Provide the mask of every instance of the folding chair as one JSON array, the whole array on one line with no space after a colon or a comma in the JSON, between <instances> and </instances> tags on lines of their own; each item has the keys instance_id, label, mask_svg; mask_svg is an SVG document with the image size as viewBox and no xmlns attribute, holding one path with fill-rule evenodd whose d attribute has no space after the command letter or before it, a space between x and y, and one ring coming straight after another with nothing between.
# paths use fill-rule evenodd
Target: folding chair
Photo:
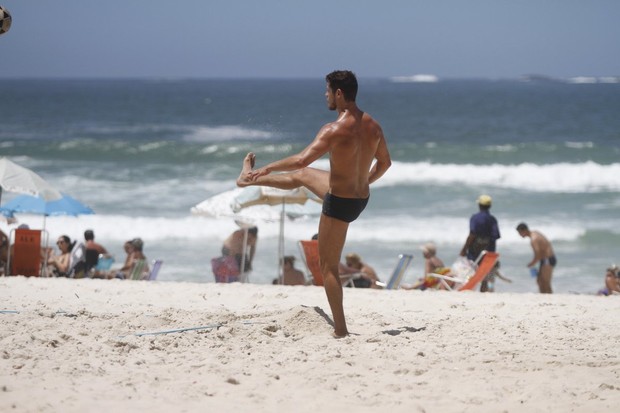
<instances>
[{"instance_id":1,"label":"folding chair","mask_svg":"<svg viewBox=\"0 0 620 413\"><path fill-rule=\"evenodd\" d=\"M163 260L154 260L152 264L152 268L149 274L149 276L147 280L152 281L156 279L159 272L163 264Z\"/></svg>"},{"instance_id":2,"label":"folding chair","mask_svg":"<svg viewBox=\"0 0 620 413\"><path fill-rule=\"evenodd\" d=\"M399 259L387 283L377 281L376 285L385 289L391 290L394 289L398 289L406 271L410 264L413 259L413 255L407 254L400 254Z\"/></svg>"},{"instance_id":3,"label":"folding chair","mask_svg":"<svg viewBox=\"0 0 620 413\"><path fill-rule=\"evenodd\" d=\"M457 291L473 290L477 284L481 282L493 269L500 255L496 252L482 251L476 261L478 265L477 269L472 275L463 277L461 276L454 276L431 273L427 274L427 275L438 279L444 288L450 291L458 290Z\"/></svg>"},{"instance_id":4,"label":"folding chair","mask_svg":"<svg viewBox=\"0 0 620 413\"><path fill-rule=\"evenodd\" d=\"M302 259L308 271L311 275L313 279L313 285L319 286L323 286L324 284L323 276L320 268L318 246L318 240L300 240L298 243ZM352 274L342 274L340 277L343 287L355 287L353 280L360 277L360 273L354 273Z\"/></svg>"},{"instance_id":5,"label":"folding chair","mask_svg":"<svg viewBox=\"0 0 620 413\"><path fill-rule=\"evenodd\" d=\"M9 250L7 266L9 270L10 275L41 276L42 268L46 263L42 262L42 252L41 247L42 235L47 239L47 233L41 230L23 229L15 229L11 231L13 242Z\"/></svg>"}]
</instances>

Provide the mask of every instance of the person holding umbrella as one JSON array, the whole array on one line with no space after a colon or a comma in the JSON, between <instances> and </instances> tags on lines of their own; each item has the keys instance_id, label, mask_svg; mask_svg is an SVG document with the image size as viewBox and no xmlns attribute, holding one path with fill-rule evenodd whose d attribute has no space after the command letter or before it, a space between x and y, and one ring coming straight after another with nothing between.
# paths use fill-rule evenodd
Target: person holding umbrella
<instances>
[{"instance_id":1,"label":"person holding umbrella","mask_svg":"<svg viewBox=\"0 0 620 413\"><path fill-rule=\"evenodd\" d=\"M310 144L300 152L254 170L255 156L251 151L244 159L241 173L236 184L241 187L253 185L268 186L284 189L291 189L304 186L323 200L323 208L319 224L318 248L326 295L332 312L334 325L333 337L340 338L348 335L343 306L343 290L339 275L339 266L349 224L360 215L368 203L370 192L369 186L383 175L392 164L386 141L380 124L356 105L358 82L352 71L333 71L326 76L326 97L328 108L337 112L337 120L324 125ZM329 152L330 172L308 167L312 163ZM272 174L272 172L288 172L280 174Z\"/></svg>"}]
</instances>

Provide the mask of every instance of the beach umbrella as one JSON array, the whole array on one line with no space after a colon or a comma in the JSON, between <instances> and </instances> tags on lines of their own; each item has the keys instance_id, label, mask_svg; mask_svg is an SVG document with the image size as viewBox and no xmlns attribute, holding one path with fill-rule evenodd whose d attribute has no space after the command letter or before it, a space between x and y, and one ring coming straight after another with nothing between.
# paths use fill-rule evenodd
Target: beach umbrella
<instances>
[{"instance_id":1,"label":"beach umbrella","mask_svg":"<svg viewBox=\"0 0 620 413\"><path fill-rule=\"evenodd\" d=\"M4 157L0 159L0 202L2 190L30 195L42 198L49 201L60 199L62 196L59 191L54 188L42 178L34 172L11 161Z\"/></svg>"},{"instance_id":2,"label":"beach umbrella","mask_svg":"<svg viewBox=\"0 0 620 413\"><path fill-rule=\"evenodd\" d=\"M278 280L282 272L283 261L284 253L284 225L287 205L304 205L310 201L309 206L316 206L322 204L322 200L310 191L304 187L286 190L262 186L253 186L244 188L234 200L234 204L233 208L237 212L249 207L261 205L277 206L281 208L280 213L280 226L278 248Z\"/></svg>"},{"instance_id":3,"label":"beach umbrella","mask_svg":"<svg viewBox=\"0 0 620 413\"><path fill-rule=\"evenodd\" d=\"M280 276L284 251L284 234L285 218L294 218L305 216L320 215L322 200L310 191L303 187L290 190L283 190L269 187L257 186L252 186L239 189L239 188L216 195L204 201L192 208L193 214L217 217L231 217L239 223L242 228L246 228L259 220L280 220L278 248L278 277Z\"/></svg>"},{"instance_id":4,"label":"beach umbrella","mask_svg":"<svg viewBox=\"0 0 620 413\"><path fill-rule=\"evenodd\" d=\"M3 214L7 213L11 215L15 213L22 213L49 216L68 215L76 216L86 214L95 214L92 209L74 198L66 194L61 194L60 199L51 200L47 200L35 196L25 195L18 196L13 199L0 208Z\"/></svg>"},{"instance_id":5,"label":"beach umbrella","mask_svg":"<svg viewBox=\"0 0 620 413\"><path fill-rule=\"evenodd\" d=\"M46 220L46 216L70 215L74 216L86 214L94 214L93 210L67 194L61 194L61 198L47 201L45 199L28 195L21 195L16 197L0 208L0 214L12 219L14 213L21 213L39 215L43 215L43 232L45 232ZM45 247L47 251L47 238L46 236Z\"/></svg>"},{"instance_id":6,"label":"beach umbrella","mask_svg":"<svg viewBox=\"0 0 620 413\"><path fill-rule=\"evenodd\" d=\"M28 195L21 195L16 197L0 208L0 214L8 218L13 218L13 213L20 213L38 215L43 215L43 230L45 230L47 216L69 215L74 216L89 214L95 214L92 209L74 198L66 194L61 194L61 198L56 200L46 201L45 199Z\"/></svg>"}]
</instances>

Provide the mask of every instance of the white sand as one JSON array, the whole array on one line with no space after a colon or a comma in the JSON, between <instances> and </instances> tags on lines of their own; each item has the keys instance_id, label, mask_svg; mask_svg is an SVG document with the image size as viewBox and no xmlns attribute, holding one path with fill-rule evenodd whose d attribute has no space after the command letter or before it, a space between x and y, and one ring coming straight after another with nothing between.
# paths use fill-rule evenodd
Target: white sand
<instances>
[{"instance_id":1,"label":"white sand","mask_svg":"<svg viewBox=\"0 0 620 413\"><path fill-rule=\"evenodd\" d=\"M573 295L495 294L345 289L345 311L352 336L337 341L331 337L331 314L322 288L237 284L233 285L93 280L0 278L1 311L0 412L188 412L207 411L276 412L384 411L395 412L620 412L620 298ZM156 335L134 336L138 333L207 326L219 323L222 327Z\"/></svg>"}]
</instances>

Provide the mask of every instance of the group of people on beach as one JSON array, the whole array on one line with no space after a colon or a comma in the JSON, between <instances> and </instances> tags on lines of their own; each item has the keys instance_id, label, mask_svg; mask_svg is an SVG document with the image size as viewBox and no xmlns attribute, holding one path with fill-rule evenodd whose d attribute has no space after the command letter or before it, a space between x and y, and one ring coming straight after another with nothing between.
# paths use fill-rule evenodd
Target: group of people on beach
<instances>
[{"instance_id":1,"label":"group of people on beach","mask_svg":"<svg viewBox=\"0 0 620 413\"><path fill-rule=\"evenodd\" d=\"M343 270L341 259L349 225L359 217L368 204L371 185L383 176L392 164L390 153L380 124L369 114L361 110L356 103L358 84L355 74L347 70L336 70L326 75L325 99L328 109L337 113L337 119L322 126L310 144L299 152L261 167L256 167L256 155L251 152L245 156L237 183L239 187L258 185L288 190L304 186L323 200L322 213L319 221L318 236L319 262L325 290L333 318L334 338L347 337L348 331L343 306L343 291L340 275ZM482 194L478 199L479 211L470 217L470 232L460 252L461 256L474 260L484 251L495 251L496 241L500 236L497 220L490 213L492 198ZM551 243L542 233L530 229L522 222L516 229L522 237L530 238L534 256L527 266L535 272L540 293L552 293L551 278L557 261ZM251 269L255 251L258 228L236 231L224 242L221 258L234 260L241 273ZM142 240L136 238L125 243L126 259L122 269L114 271L88 272L92 277L107 278L128 278L137 262L145 259ZM66 274L73 242L64 234L56 240L60 253L49 257L47 263L60 274ZM366 275L357 282L371 286L379 279L371 266L366 265L357 254L348 254L346 258L346 267ZM427 246L425 256L429 270L437 271L444 264L436 256L436 250ZM283 267L291 280L301 281L300 271L294 268L294 259L285 256ZM329 154L329 172L308 166L326 154ZM86 243L101 256L107 254L105 248L95 243L93 231L87 231L92 238L85 237ZM492 291L493 279L487 278L481 284L481 291ZM243 245L249 241L249 252Z\"/></svg>"},{"instance_id":2,"label":"group of people on beach","mask_svg":"<svg viewBox=\"0 0 620 413\"><path fill-rule=\"evenodd\" d=\"M286 190L301 187L307 188L323 200L323 208L319 223L318 242L321 271L328 301L332 312L335 337L345 337L348 333L343 307L343 292L339 272L340 262L349 224L357 219L367 205L370 194L370 185L382 177L391 165L391 158L383 132L378 122L356 105L358 86L356 76L349 70L338 70L327 74L325 95L328 109L337 112L336 120L323 125L311 143L300 152L255 169L256 155L250 152L244 158L241 172L236 182L239 187L255 185L272 187ZM470 217L470 232L460 252L462 256L474 261L482 251L495 251L495 244L500 235L497 220L490 213L492 198L485 194L478 198L479 212ZM554 268L557 262L551 243L540 231L530 230L526 223L520 223L516 229L521 236L529 238L534 254L532 260L526 264L535 275L540 293L552 293L551 280ZM308 166L325 154L329 154L330 171L316 169ZM489 291L489 284L494 281L487 278L482 282L481 291Z\"/></svg>"},{"instance_id":3,"label":"group of people on beach","mask_svg":"<svg viewBox=\"0 0 620 413\"><path fill-rule=\"evenodd\" d=\"M59 254L50 254L47 263L52 269L50 273L56 276L67 276L73 278L127 279L132 277L136 265L141 259L145 264L139 269L143 274L138 274L136 278L143 278L149 270L143 250L144 243L141 238L136 238L126 241L123 246L126 256L123 266L117 269L112 269L100 264L100 260L110 263L114 262L113 258L106 248L95 240L94 231L89 229L84 232L84 243L73 241L66 235L60 236L56 243L59 249ZM72 259L72 254L77 255L77 259ZM82 251L75 254L76 249Z\"/></svg>"},{"instance_id":4,"label":"group of people on beach","mask_svg":"<svg viewBox=\"0 0 620 413\"><path fill-rule=\"evenodd\" d=\"M99 260L104 260L111 264L114 260L105 247L95 241L95 235L93 230L89 229L84 232L84 242L73 240L67 235L60 235L56 241L57 251L52 247L40 246L40 255L41 268L40 275L52 277L87 278L101 278L108 279L115 278L124 279L132 277L137 261L143 260L144 264L141 268L143 274L137 275L137 279L149 274L149 268L143 250L143 241L139 238L135 238L124 243L124 249L127 254L123 266L117 269L98 267ZM0 231L0 265L4 274L9 274L8 262L9 255L13 253L14 246L10 245L10 239L4 232ZM21 230L31 230L27 224L22 224L16 229Z\"/></svg>"}]
</instances>

